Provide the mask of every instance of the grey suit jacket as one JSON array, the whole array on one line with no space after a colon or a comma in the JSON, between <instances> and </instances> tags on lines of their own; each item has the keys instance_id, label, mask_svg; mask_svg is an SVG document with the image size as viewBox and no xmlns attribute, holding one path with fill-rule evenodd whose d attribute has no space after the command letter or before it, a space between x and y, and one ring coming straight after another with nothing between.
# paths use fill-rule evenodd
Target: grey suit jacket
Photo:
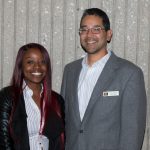
<instances>
[{"instance_id":1,"label":"grey suit jacket","mask_svg":"<svg viewBox=\"0 0 150 150\"><path fill-rule=\"evenodd\" d=\"M82 122L80 119L79 111L77 90L80 71L81 71L82 67L81 63L82 59L73 62L65 66L61 90L61 93L65 100L66 140L66 150L141 150L142 145L144 136L146 120L146 95L143 74L140 68L128 61L117 57L113 52L109 59L104 68L95 86L93 91L88 105L84 116Z\"/></svg>"}]
</instances>

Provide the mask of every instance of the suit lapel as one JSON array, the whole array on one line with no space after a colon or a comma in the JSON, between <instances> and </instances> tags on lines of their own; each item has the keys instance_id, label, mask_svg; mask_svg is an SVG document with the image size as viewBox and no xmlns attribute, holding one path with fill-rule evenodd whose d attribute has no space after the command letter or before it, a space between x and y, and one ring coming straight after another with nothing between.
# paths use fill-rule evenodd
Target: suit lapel
<instances>
[{"instance_id":1,"label":"suit lapel","mask_svg":"<svg viewBox=\"0 0 150 150\"><path fill-rule=\"evenodd\" d=\"M27 115L26 113L24 100L23 95L22 95L19 100L13 115L12 127L15 140L13 140L17 142L19 139L19 143L15 144L16 149L20 149L19 148L22 147L21 149L28 149L29 147L29 140L28 136L27 123Z\"/></svg>"},{"instance_id":2,"label":"suit lapel","mask_svg":"<svg viewBox=\"0 0 150 150\"><path fill-rule=\"evenodd\" d=\"M94 105L97 99L97 97L103 96L102 95L103 91L105 91L105 90L109 85L115 77L115 71L118 67L117 61L117 57L115 56L113 52L112 53L102 72L95 86L91 95L91 97L85 113L83 120L84 121L87 117Z\"/></svg>"},{"instance_id":3,"label":"suit lapel","mask_svg":"<svg viewBox=\"0 0 150 150\"><path fill-rule=\"evenodd\" d=\"M14 118L14 120L20 119L20 116L22 116L26 118L27 116L25 108L25 105L23 96L22 94L18 102L13 116Z\"/></svg>"}]
</instances>

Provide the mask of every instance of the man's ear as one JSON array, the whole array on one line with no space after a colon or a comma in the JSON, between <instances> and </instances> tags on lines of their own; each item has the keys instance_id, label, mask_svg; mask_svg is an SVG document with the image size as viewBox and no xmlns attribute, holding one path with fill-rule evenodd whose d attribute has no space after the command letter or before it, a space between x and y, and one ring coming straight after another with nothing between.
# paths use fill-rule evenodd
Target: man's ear
<instances>
[{"instance_id":1,"label":"man's ear","mask_svg":"<svg viewBox=\"0 0 150 150\"><path fill-rule=\"evenodd\" d=\"M111 29L107 31L107 42L110 43L111 41L111 37L112 39L113 33Z\"/></svg>"}]
</instances>

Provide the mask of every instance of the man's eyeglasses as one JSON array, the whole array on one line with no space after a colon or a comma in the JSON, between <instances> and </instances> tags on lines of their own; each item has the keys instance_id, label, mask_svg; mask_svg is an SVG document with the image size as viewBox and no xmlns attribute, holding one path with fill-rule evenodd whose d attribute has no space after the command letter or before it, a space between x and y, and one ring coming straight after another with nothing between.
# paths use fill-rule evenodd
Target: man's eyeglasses
<instances>
[{"instance_id":1,"label":"man's eyeglasses","mask_svg":"<svg viewBox=\"0 0 150 150\"><path fill-rule=\"evenodd\" d=\"M105 30L105 28L103 27L98 26L100 27L87 28L83 27L85 28L80 28L79 31L80 34L86 34L90 31L89 30L94 34L100 34L102 30Z\"/></svg>"}]
</instances>

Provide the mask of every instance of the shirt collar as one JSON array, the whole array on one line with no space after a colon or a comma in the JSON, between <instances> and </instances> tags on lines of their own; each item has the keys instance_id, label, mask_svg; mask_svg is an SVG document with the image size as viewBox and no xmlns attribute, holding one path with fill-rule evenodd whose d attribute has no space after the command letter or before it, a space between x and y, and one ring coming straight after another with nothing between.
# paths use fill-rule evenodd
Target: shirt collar
<instances>
[{"instance_id":1,"label":"shirt collar","mask_svg":"<svg viewBox=\"0 0 150 150\"><path fill-rule=\"evenodd\" d=\"M23 81L23 90L24 94L27 94L31 96L32 97L33 96L33 92L26 83L24 79ZM42 87L40 95L41 93L42 95L43 89L43 85L41 84Z\"/></svg>"},{"instance_id":2,"label":"shirt collar","mask_svg":"<svg viewBox=\"0 0 150 150\"><path fill-rule=\"evenodd\" d=\"M102 64L105 64L111 55L111 51L109 50L107 50L108 53L100 59L93 64L92 67L94 67L98 66ZM87 63L87 55L88 57L87 53L86 55L83 59L82 63L82 67L89 67L89 65Z\"/></svg>"}]
</instances>

